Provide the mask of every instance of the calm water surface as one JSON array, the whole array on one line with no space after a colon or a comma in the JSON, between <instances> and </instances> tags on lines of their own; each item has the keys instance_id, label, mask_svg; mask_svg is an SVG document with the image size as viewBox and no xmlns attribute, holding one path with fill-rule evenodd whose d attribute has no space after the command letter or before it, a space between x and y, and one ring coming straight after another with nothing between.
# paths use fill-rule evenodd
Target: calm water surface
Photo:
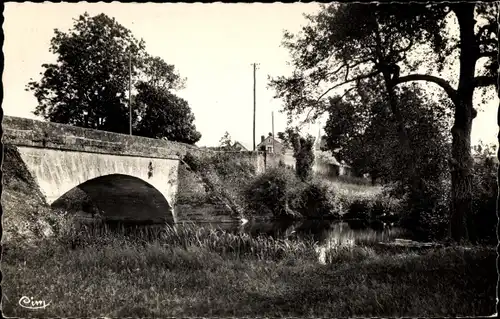
<instances>
[{"instance_id":1,"label":"calm water surface","mask_svg":"<svg viewBox=\"0 0 500 319\"><path fill-rule=\"evenodd\" d=\"M380 224L374 225L368 225L360 221L333 221L308 220L300 222L286 221L262 222L250 221L244 225L229 223L197 223L196 225L218 229L222 229L234 233L245 233L254 236L269 236L275 238L308 238L320 243L333 240L342 241L371 242L377 241L390 241L396 238L403 238L407 236L401 229L387 225Z\"/></svg>"}]
</instances>

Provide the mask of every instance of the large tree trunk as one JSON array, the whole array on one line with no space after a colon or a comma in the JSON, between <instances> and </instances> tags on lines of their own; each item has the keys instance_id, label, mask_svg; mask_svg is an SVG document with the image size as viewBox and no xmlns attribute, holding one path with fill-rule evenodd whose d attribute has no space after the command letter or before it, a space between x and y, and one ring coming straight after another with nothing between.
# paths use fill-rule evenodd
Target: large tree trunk
<instances>
[{"instance_id":1,"label":"large tree trunk","mask_svg":"<svg viewBox=\"0 0 500 319\"><path fill-rule=\"evenodd\" d=\"M473 222L472 197L473 161L471 151L471 136L472 122L477 113L473 107L473 99L475 68L479 50L474 33L474 15L475 3L470 3L452 5L452 9L456 15L460 29L460 73L456 99L453 101L455 105L455 113L454 124L451 130L452 136L452 156L450 161L451 179L451 199L450 238L456 242L470 241L475 242L475 232Z\"/></svg>"},{"instance_id":2,"label":"large tree trunk","mask_svg":"<svg viewBox=\"0 0 500 319\"><path fill-rule=\"evenodd\" d=\"M399 75L394 75L387 71L387 65L383 72L384 80L389 100L389 104L397 125L399 141L401 145L401 151L402 159L405 164L405 175L410 178L409 184L412 188L412 191L417 191L421 184L420 182L420 178L417 173L415 167L415 162L409 159L413 159L413 151L408 132L406 128L404 119L401 113L395 93L395 86L393 80L394 80L393 76L397 77Z\"/></svg>"},{"instance_id":3,"label":"large tree trunk","mask_svg":"<svg viewBox=\"0 0 500 319\"><path fill-rule=\"evenodd\" d=\"M455 242L468 241L475 242L475 234L472 216L472 175L473 161L471 151L471 142L470 138L472 125L473 116L472 97L469 101L457 107L455 114L455 122L451 131L452 135L452 155L450 163L451 177L451 200L450 207L451 211L450 222L450 236Z\"/></svg>"},{"instance_id":4,"label":"large tree trunk","mask_svg":"<svg viewBox=\"0 0 500 319\"><path fill-rule=\"evenodd\" d=\"M496 213L497 217L497 238L500 239L500 187L496 187L498 188L497 201ZM497 125L499 129L498 133L497 138L499 144L497 150L497 158L500 162L500 100L499 103L497 114ZM497 164L497 185L500 185L500 165ZM497 269L500 269L500 258L497 257L496 264L497 262ZM500 99L500 87L497 85L497 95ZM497 74L497 83L500 83L500 71ZM498 61L500 61L500 50L498 50L497 57ZM498 313L500 303L497 301L496 309ZM497 38L500 38L500 28L498 31ZM497 18L500 19L500 10ZM498 245L497 247L497 255L498 253Z\"/></svg>"}]
</instances>

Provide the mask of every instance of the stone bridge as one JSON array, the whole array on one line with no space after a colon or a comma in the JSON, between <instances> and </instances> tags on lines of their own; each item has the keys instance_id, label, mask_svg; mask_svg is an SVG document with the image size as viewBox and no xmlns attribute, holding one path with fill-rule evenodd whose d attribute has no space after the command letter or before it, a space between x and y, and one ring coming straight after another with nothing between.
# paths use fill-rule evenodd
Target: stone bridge
<instances>
[{"instance_id":1,"label":"stone bridge","mask_svg":"<svg viewBox=\"0 0 500 319\"><path fill-rule=\"evenodd\" d=\"M64 195L76 189L83 192L110 218L118 216L122 219L137 219L172 222L176 222L175 201L178 185L178 175L179 157L187 152L190 148L197 149L193 146L167 141L114 133L16 117L3 116L3 143L17 148L22 159L50 206Z\"/></svg>"}]
</instances>

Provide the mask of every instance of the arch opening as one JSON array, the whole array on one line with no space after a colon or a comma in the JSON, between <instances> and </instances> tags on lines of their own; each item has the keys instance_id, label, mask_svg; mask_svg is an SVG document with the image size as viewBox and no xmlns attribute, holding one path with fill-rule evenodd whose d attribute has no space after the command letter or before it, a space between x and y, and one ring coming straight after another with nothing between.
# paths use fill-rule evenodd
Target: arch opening
<instances>
[{"instance_id":1,"label":"arch opening","mask_svg":"<svg viewBox=\"0 0 500 319\"><path fill-rule=\"evenodd\" d=\"M54 201L51 206L57 209L62 209L73 212L78 212L87 217L96 217L98 213L105 221L116 221L138 223L172 223L174 220L172 207L168 202L164 195L156 188L142 179L128 175L118 174L111 174L98 177L87 181L75 187Z\"/></svg>"}]
</instances>

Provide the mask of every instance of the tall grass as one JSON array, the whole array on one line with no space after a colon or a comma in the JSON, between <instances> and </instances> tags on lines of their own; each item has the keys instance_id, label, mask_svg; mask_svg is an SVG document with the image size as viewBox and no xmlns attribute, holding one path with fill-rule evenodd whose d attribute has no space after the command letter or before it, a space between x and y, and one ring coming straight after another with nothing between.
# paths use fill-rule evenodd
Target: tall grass
<instances>
[{"instance_id":1,"label":"tall grass","mask_svg":"<svg viewBox=\"0 0 500 319\"><path fill-rule=\"evenodd\" d=\"M278 260L285 257L296 258L311 257L312 247L316 244L310 240L275 238L264 236L254 236L244 233L233 234L225 230L199 226L187 223L182 225L165 225L161 227L143 227L134 229L122 227L112 229L105 225L95 225L85 227L67 234L58 241L69 247L91 247L122 243L145 245L153 244L164 247L175 247L186 249L197 247L224 256L231 255L240 258L255 258L259 260Z\"/></svg>"},{"instance_id":2,"label":"tall grass","mask_svg":"<svg viewBox=\"0 0 500 319\"><path fill-rule=\"evenodd\" d=\"M325 265L318 263L322 246L311 241L300 239L275 240L269 237L252 238L244 234L231 234L221 230L198 228L194 226L166 227L149 231L138 230L134 233L103 228L96 228L71 234L72 238L79 238L82 246L72 247L46 239L31 247L9 245L3 255L3 311L7 316L28 317L58 317L63 316L94 317L237 316L308 316L334 317L482 315L489 314L494 310L496 268L494 251L458 248L434 249L420 253L412 253L403 249L393 252L378 251L375 246L335 245L325 250ZM24 294L52 302L50 306L36 312L17 306L17 302ZM148 240L148 236L156 236L155 240Z\"/></svg>"}]
</instances>

